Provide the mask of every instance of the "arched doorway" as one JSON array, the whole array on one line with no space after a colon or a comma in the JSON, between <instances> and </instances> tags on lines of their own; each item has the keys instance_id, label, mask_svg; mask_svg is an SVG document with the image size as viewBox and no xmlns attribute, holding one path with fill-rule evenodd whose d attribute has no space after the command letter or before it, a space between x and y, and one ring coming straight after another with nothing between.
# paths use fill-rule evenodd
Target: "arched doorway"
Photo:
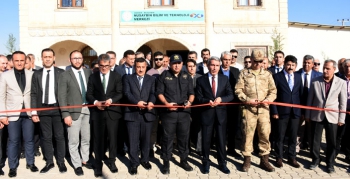
<instances>
[{"instance_id":1,"label":"arched doorway","mask_svg":"<svg viewBox=\"0 0 350 179\"><path fill-rule=\"evenodd\" d=\"M90 67L91 67L91 63L95 60L99 59L98 58L96 51L89 46L87 46L81 51L83 56L84 62L84 64L89 66Z\"/></svg>"},{"instance_id":2,"label":"arched doorway","mask_svg":"<svg viewBox=\"0 0 350 179\"><path fill-rule=\"evenodd\" d=\"M146 45L142 45L136 52L142 52L145 56L145 58L147 54L150 53L152 54L153 53L151 48L150 47Z\"/></svg>"},{"instance_id":3,"label":"arched doorway","mask_svg":"<svg viewBox=\"0 0 350 179\"><path fill-rule=\"evenodd\" d=\"M153 52L159 51L170 56L174 54L178 54L182 56L183 59L187 59L187 55L189 51L189 50L186 46L175 40L161 38L159 39L155 39L147 42L141 46L138 50L139 51L143 50L144 49L148 51L148 52ZM149 49L146 48L148 47Z\"/></svg>"},{"instance_id":4,"label":"arched doorway","mask_svg":"<svg viewBox=\"0 0 350 179\"><path fill-rule=\"evenodd\" d=\"M70 65L70 62L69 55L72 51L77 50L81 51L83 55L84 60L84 64L91 66L90 65L93 60L97 59L97 52L89 45L82 42L71 40L64 40L66 41L57 42L49 47L55 51L56 63L57 66L63 68L64 70L66 66Z\"/></svg>"}]
</instances>

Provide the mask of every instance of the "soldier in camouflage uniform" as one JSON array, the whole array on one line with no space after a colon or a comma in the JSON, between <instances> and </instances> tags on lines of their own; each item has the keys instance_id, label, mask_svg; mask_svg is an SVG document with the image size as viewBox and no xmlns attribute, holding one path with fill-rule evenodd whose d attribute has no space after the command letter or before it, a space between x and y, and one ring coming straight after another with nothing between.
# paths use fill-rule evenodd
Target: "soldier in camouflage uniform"
<instances>
[{"instance_id":1,"label":"soldier in camouflage uniform","mask_svg":"<svg viewBox=\"0 0 350 179\"><path fill-rule=\"evenodd\" d=\"M277 91L275 85L274 80L271 73L265 69L261 69L262 62L265 55L262 50L254 50L251 55L252 65L250 69L245 69L241 71L238 81L235 87L235 92L238 97L245 105L243 112L244 117L242 126L243 130L243 154L244 156L243 171L247 172L250 167L253 148L253 139L256 127L258 129L260 156L261 156L260 167L265 170L271 172L275 170L268 162L269 154L271 149L269 139L271 128L269 112L269 105L259 102L272 102L275 100Z\"/></svg>"}]
</instances>

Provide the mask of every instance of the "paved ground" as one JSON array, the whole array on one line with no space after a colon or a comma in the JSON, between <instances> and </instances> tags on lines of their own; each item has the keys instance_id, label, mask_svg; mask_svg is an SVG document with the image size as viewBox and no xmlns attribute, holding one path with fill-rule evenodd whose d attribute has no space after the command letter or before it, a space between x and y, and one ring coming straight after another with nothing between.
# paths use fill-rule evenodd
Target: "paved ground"
<instances>
[{"instance_id":1,"label":"paved ground","mask_svg":"<svg viewBox=\"0 0 350 179\"><path fill-rule=\"evenodd\" d=\"M228 159L228 167L231 171L231 174L227 175L217 169L216 160L215 158L211 156L211 160L215 163L211 165L210 174L201 174L201 165L199 156L195 154L190 155L189 163L195 170L191 172L186 172L178 166L179 159L175 150L174 154L174 158L171 163L170 170L171 168L170 175L163 175L160 171L162 162L157 154L154 159L151 160L152 170L146 171L141 165L138 169L138 175L132 177L128 172L129 161L127 157L118 157L116 164L119 170L119 172L115 174L111 173L105 165L103 167L103 172L104 178L116 178L120 179L125 178L140 178L154 179L152 178L187 179L210 178L214 179L225 178L263 179L292 178L330 178L335 179L346 178L350 178L350 174L348 172L348 164L344 161L345 156L343 154L339 154L336 162L335 171L337 172L331 175L325 172L326 170L325 163L321 161L321 166L315 170L311 170L307 169L311 160L307 157L309 152L301 151L297 159L302 167L298 169L293 168L286 164L281 168L271 173L261 170L258 166L260 159L256 156L252 157L253 164L249 172L241 172L241 166L243 162L243 158L236 159L229 156ZM84 175L79 177L75 175L72 167L66 162L68 172L63 174L59 173L57 166L46 174L34 173L25 168L26 160L21 158L18 170L17 178L29 179L33 178L38 179L48 179L65 178L69 179L78 178L94 178L93 170L89 170L83 167ZM36 165L40 170L45 164L41 157L36 157ZM5 170L5 178L8 178L7 174L9 170L6 162ZM274 165L274 160L270 156L270 160ZM322 150L322 154L324 158L324 154Z\"/></svg>"}]
</instances>

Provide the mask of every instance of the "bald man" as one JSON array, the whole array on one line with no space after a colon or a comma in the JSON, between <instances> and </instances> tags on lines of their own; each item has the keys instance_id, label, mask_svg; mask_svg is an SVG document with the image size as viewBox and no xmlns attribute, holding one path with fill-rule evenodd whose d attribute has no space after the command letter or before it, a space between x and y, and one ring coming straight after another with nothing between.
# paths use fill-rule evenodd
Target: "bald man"
<instances>
[{"instance_id":1,"label":"bald man","mask_svg":"<svg viewBox=\"0 0 350 179\"><path fill-rule=\"evenodd\" d=\"M7 56L1 55L0 56L0 73L2 73L6 71L7 67L8 61L6 57Z\"/></svg>"}]
</instances>

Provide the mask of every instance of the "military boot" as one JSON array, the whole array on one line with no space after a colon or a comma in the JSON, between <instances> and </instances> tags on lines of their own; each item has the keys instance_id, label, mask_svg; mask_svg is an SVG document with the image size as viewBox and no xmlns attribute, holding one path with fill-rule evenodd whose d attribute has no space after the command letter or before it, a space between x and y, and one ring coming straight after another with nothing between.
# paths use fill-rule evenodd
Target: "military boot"
<instances>
[{"instance_id":1,"label":"military boot","mask_svg":"<svg viewBox=\"0 0 350 179\"><path fill-rule=\"evenodd\" d=\"M267 155L262 156L261 158L260 165L259 165L261 169L265 170L269 172L274 172L275 170L275 168L274 168L270 165L268 161L269 157L268 153Z\"/></svg>"},{"instance_id":2,"label":"military boot","mask_svg":"<svg viewBox=\"0 0 350 179\"><path fill-rule=\"evenodd\" d=\"M243 164L242 171L247 172L248 172L249 169L251 165L251 157L249 156L244 156L244 163Z\"/></svg>"}]
</instances>

